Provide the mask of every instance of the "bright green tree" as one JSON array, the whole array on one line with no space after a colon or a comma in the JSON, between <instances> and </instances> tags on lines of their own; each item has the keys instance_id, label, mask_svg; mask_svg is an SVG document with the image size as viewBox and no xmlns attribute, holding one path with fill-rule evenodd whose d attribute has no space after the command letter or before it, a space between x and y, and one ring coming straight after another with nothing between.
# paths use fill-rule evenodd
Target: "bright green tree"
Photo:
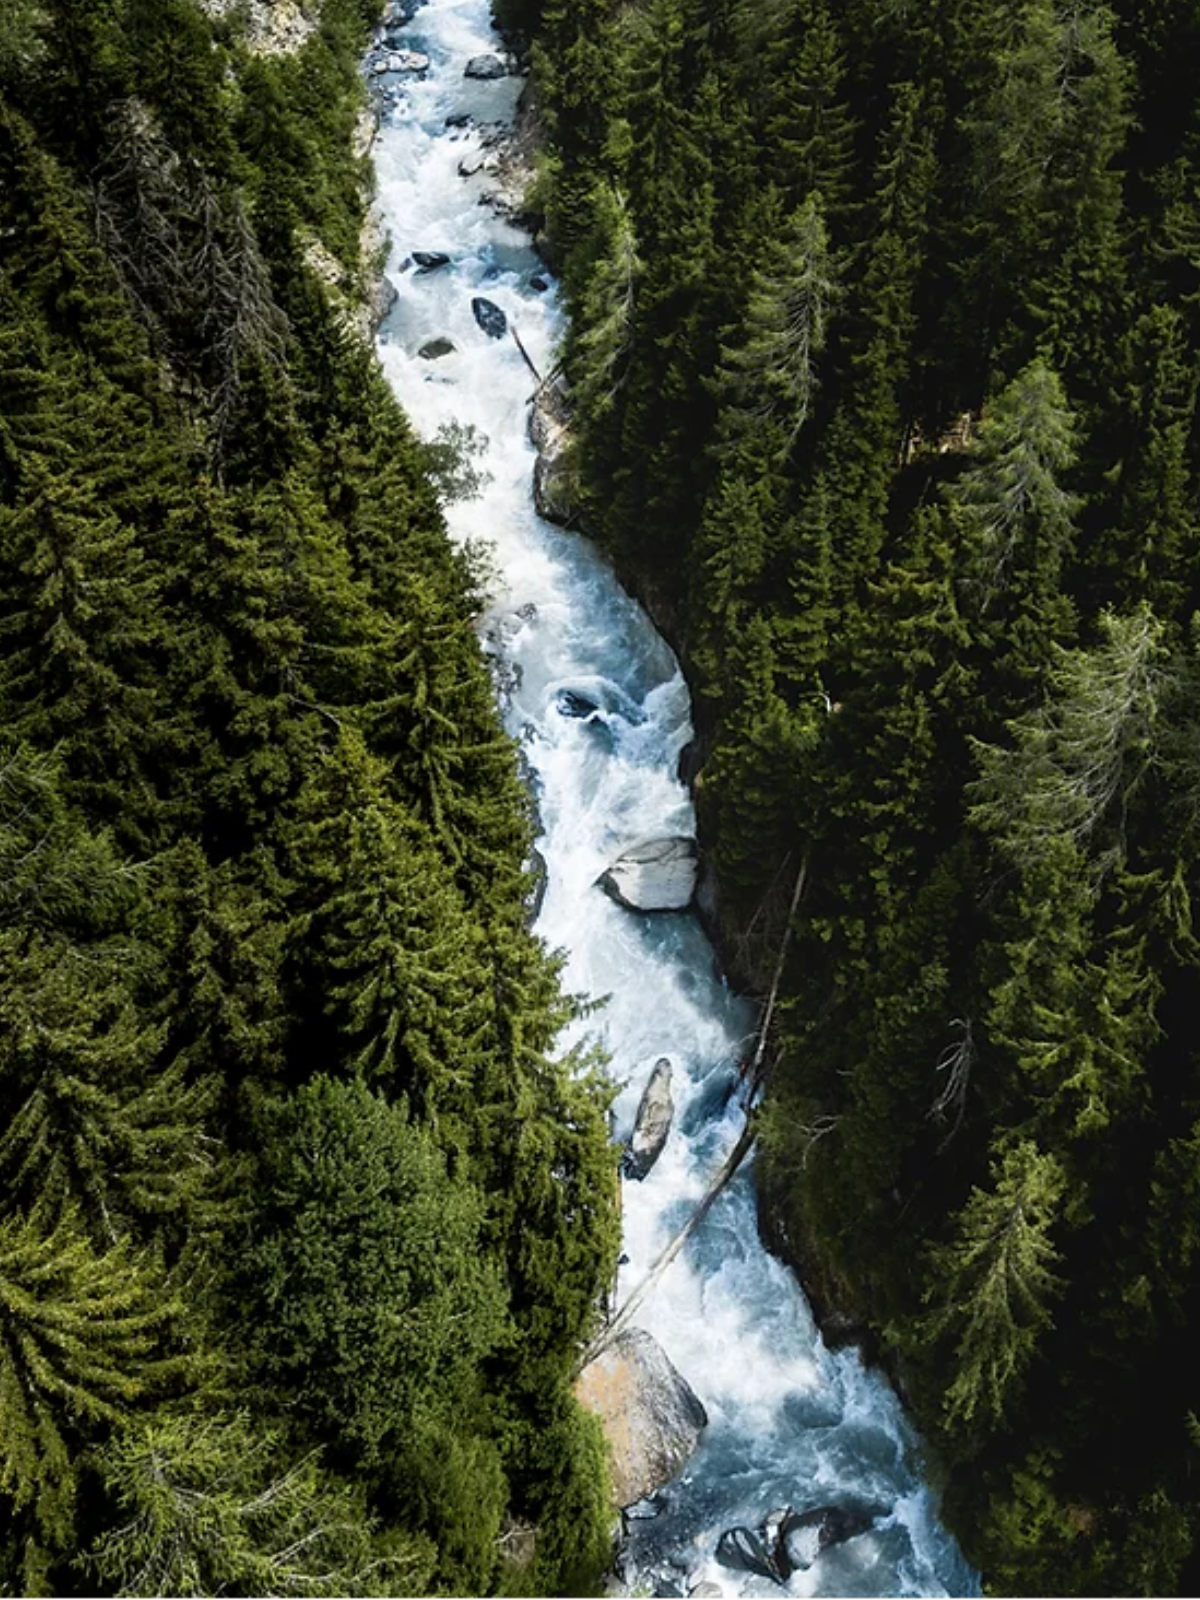
<instances>
[{"instance_id":1,"label":"bright green tree","mask_svg":"<svg viewBox=\"0 0 1200 1600\"><path fill-rule=\"evenodd\" d=\"M161 1281L125 1244L98 1254L69 1213L50 1230L37 1218L9 1217L0 1227L0 1486L18 1510L30 1507L42 1536L61 1545L69 1539L75 1483L73 1461L82 1440L107 1430L184 1378L189 1363L173 1350L180 1309Z\"/></svg>"},{"instance_id":2,"label":"bright green tree","mask_svg":"<svg viewBox=\"0 0 1200 1600\"><path fill-rule=\"evenodd\" d=\"M494 1267L479 1251L483 1198L463 1176L452 1175L430 1132L410 1119L403 1104L389 1105L361 1083L320 1078L270 1108L261 1174L240 1273L247 1338L263 1378L295 1396L300 1410L346 1461L374 1466L428 1418L451 1424L457 1408L475 1400L481 1363L506 1329L505 1295Z\"/></svg>"},{"instance_id":3,"label":"bright green tree","mask_svg":"<svg viewBox=\"0 0 1200 1600\"><path fill-rule=\"evenodd\" d=\"M1030 1141L1013 1147L993 1163L991 1190L975 1188L957 1220L954 1239L931 1252L927 1298L935 1306L925 1322L926 1335L952 1343L952 1376L945 1392L945 1413L950 1424L979 1428L998 1421L1011 1401L1012 1391L1036 1354L1039 1337L1051 1323L1051 1309L1063 1286L1054 1270L1060 1255L1051 1239L1066 1185L1066 1174L1057 1158L1043 1153Z\"/></svg>"},{"instance_id":4,"label":"bright green tree","mask_svg":"<svg viewBox=\"0 0 1200 1600\"><path fill-rule=\"evenodd\" d=\"M99 1455L99 1470L112 1505L112 1523L87 1552L86 1567L109 1592L130 1596L203 1596L228 1593L250 1596L414 1595L426 1592L432 1553L418 1540L382 1541L358 1494L322 1470L317 1452L289 1453L279 1434L243 1412L209 1415L163 1411L148 1422L122 1427Z\"/></svg>"}]
</instances>

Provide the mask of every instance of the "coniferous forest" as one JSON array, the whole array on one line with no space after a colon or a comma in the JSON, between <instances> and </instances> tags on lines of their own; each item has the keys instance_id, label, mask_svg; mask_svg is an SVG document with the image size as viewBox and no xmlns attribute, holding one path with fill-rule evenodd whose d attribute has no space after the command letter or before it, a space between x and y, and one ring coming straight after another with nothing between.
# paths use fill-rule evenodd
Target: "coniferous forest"
<instances>
[{"instance_id":1,"label":"coniferous forest","mask_svg":"<svg viewBox=\"0 0 1200 1600\"><path fill-rule=\"evenodd\" d=\"M735 980L762 995L785 954L759 1118L762 1226L834 1327L853 1328L890 1372L922 1433L946 1520L994 1593L1159 1595L1200 1587L1200 936L1191 910L1200 882L1200 7L1194 0L496 0L499 19L531 64L543 147L532 205L572 313L567 346L578 513L669 632L696 696L692 772L709 873L707 911ZM605 1088L587 1061L553 1056L570 1005L530 924L532 816L475 637L484 569L445 538L448 453L417 442L347 311L372 283L358 65L377 0L324 0L313 35L287 56L252 49L245 10L181 0L0 0L0 1591L25 1594L579 1594L597 1581L611 1539L603 1442L569 1387L619 1246Z\"/></svg>"},{"instance_id":2,"label":"coniferous forest","mask_svg":"<svg viewBox=\"0 0 1200 1600\"><path fill-rule=\"evenodd\" d=\"M445 537L431 451L412 435L345 308L373 271L360 240L370 163L353 152L371 0L324 0L318 30L291 55L250 50L242 13L211 17L190 0L4 0L0 15L0 1586L4 1594L267 1595L578 1592L608 1556L609 1519L602 1440L569 1395L572 1368L617 1250L606 1094L587 1062L556 1062L548 1052L567 1014L554 962L529 932L531 818L473 631L480 573ZM342 270L342 290L313 269L315 244Z\"/></svg>"},{"instance_id":3,"label":"coniferous forest","mask_svg":"<svg viewBox=\"0 0 1200 1600\"><path fill-rule=\"evenodd\" d=\"M500 0L501 18L530 47L546 141L536 200L574 319L569 345L579 520L602 540L679 647L697 702L696 792L722 955L744 985L764 996L790 921L778 1025L766 1060L762 1222L832 1320L864 1329L920 1424L947 1520L995 1593L1196 1593L1200 1460L1200 1045L1200 946L1192 908L1200 883L1200 435L1196 406L1200 351L1200 8L1190 0L928 0Z\"/></svg>"}]
</instances>

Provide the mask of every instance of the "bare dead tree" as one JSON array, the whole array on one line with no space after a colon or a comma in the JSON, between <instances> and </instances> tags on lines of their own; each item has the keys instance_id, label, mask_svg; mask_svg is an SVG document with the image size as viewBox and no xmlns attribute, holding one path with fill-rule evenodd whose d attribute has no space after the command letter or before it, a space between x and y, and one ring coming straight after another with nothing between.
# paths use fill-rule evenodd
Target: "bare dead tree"
<instances>
[{"instance_id":1,"label":"bare dead tree","mask_svg":"<svg viewBox=\"0 0 1200 1600\"><path fill-rule=\"evenodd\" d=\"M955 1035L942 1051L934 1067L941 1080L940 1087L928 1114L928 1118L941 1122L953 1114L952 1125L938 1147L939 1153L946 1148L961 1126L975 1053L971 1018L953 1018L949 1026Z\"/></svg>"},{"instance_id":2,"label":"bare dead tree","mask_svg":"<svg viewBox=\"0 0 1200 1600\"><path fill-rule=\"evenodd\" d=\"M240 195L223 191L197 166L184 162L167 141L147 108L134 98L115 104L109 119L110 141L92 188L94 227L138 318L149 333L155 350L168 363L182 396L203 416L214 470L217 474L244 392L246 377L254 364L282 379L286 372L287 320L273 295L268 272Z\"/></svg>"}]
</instances>

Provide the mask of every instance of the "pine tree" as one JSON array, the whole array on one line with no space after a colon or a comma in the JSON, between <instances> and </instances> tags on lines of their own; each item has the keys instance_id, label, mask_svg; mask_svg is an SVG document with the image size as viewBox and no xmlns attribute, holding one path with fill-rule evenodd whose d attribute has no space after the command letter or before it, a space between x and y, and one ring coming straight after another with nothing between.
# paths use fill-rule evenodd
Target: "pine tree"
<instances>
[{"instance_id":1,"label":"pine tree","mask_svg":"<svg viewBox=\"0 0 1200 1600\"><path fill-rule=\"evenodd\" d=\"M751 282L742 328L736 341L722 347L722 369L718 381L723 394L723 431L735 442L765 427L769 431L779 460L789 455L813 408L817 386L817 361L826 343L829 320L837 298L836 267L830 250L821 195L812 193L785 223Z\"/></svg>"},{"instance_id":2,"label":"pine tree","mask_svg":"<svg viewBox=\"0 0 1200 1600\"><path fill-rule=\"evenodd\" d=\"M765 121L764 163L766 180L776 186L793 205L801 205L813 192L819 192L830 215L836 217L846 204L851 185L855 125L845 102L846 61L838 26L825 0L794 0L776 25L779 31L767 50L767 111Z\"/></svg>"},{"instance_id":3,"label":"pine tree","mask_svg":"<svg viewBox=\"0 0 1200 1600\"><path fill-rule=\"evenodd\" d=\"M49 1231L35 1218L8 1217L0 1226L0 1486L18 1510L31 1508L42 1538L61 1544L69 1541L75 1480L72 1463L81 1435L94 1437L185 1376L189 1363L171 1350L180 1309L160 1282L124 1245L97 1254L68 1213Z\"/></svg>"},{"instance_id":4,"label":"pine tree","mask_svg":"<svg viewBox=\"0 0 1200 1600\"><path fill-rule=\"evenodd\" d=\"M143 1238L168 1229L178 1243L201 1205L211 1177L215 1142L204 1126L214 1098L213 1082L187 1081L181 1061L164 1060L165 1024L152 1024L138 1006L134 985L121 979L130 966L130 948L75 950L61 942L33 941L17 952L0 948L5 991L0 1006L0 1092L10 1115L0 1139L0 1170L9 1204L54 1220L70 1212L100 1250L132 1236Z\"/></svg>"},{"instance_id":5,"label":"pine tree","mask_svg":"<svg viewBox=\"0 0 1200 1600\"><path fill-rule=\"evenodd\" d=\"M247 1413L200 1415L163 1413L150 1421L123 1427L100 1454L100 1473L114 1509L113 1523L86 1553L87 1566L103 1586L123 1595L415 1595L425 1592L432 1566L431 1553L419 1540L383 1541L356 1492L323 1471L316 1453L289 1454L278 1433L264 1430Z\"/></svg>"},{"instance_id":6,"label":"pine tree","mask_svg":"<svg viewBox=\"0 0 1200 1600\"><path fill-rule=\"evenodd\" d=\"M957 1220L955 1239L931 1252L929 1300L936 1304L923 1329L929 1338L953 1340L953 1377L946 1390L945 1411L950 1424L979 1428L999 1419L1011 1402L1013 1390L1035 1356L1040 1335L1051 1324L1051 1307L1063 1287L1054 1270L1060 1255L1049 1236L1057 1221L1067 1177L1060 1163L1029 1142L1016 1145L993 1162L991 1191L975 1188Z\"/></svg>"}]
</instances>

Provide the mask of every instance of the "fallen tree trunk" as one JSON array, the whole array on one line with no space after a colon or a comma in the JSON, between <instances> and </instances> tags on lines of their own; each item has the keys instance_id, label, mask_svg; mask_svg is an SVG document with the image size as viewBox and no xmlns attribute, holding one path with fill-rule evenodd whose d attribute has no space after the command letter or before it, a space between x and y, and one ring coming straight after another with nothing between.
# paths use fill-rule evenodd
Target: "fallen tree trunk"
<instances>
[{"instance_id":1,"label":"fallen tree trunk","mask_svg":"<svg viewBox=\"0 0 1200 1600\"><path fill-rule=\"evenodd\" d=\"M753 1116L748 1116L745 1127L718 1174L683 1227L660 1254L646 1275L634 1289L606 1326L585 1350L580 1363L581 1368L596 1357L625 1327L649 1291L679 1254L688 1240L702 1223L712 1206L733 1178L754 1143L757 1131Z\"/></svg>"},{"instance_id":2,"label":"fallen tree trunk","mask_svg":"<svg viewBox=\"0 0 1200 1600\"><path fill-rule=\"evenodd\" d=\"M733 1178L752 1147L757 1133L755 1112L748 1108L744 1128L722 1167L681 1230L677 1233L603 1329L584 1351L580 1364L581 1368L591 1361L621 1333L650 1290L680 1253L687 1241L702 1223L712 1206ZM776 1006L794 920L806 887L808 860L807 854L801 862L794 885L770 991L760 1024L754 1053L742 1074L748 1086L747 1104L761 1081L768 1037Z\"/></svg>"},{"instance_id":3,"label":"fallen tree trunk","mask_svg":"<svg viewBox=\"0 0 1200 1600\"><path fill-rule=\"evenodd\" d=\"M510 322L509 329L518 349L534 378L540 386L543 381L538 371L518 333L515 323Z\"/></svg>"}]
</instances>

